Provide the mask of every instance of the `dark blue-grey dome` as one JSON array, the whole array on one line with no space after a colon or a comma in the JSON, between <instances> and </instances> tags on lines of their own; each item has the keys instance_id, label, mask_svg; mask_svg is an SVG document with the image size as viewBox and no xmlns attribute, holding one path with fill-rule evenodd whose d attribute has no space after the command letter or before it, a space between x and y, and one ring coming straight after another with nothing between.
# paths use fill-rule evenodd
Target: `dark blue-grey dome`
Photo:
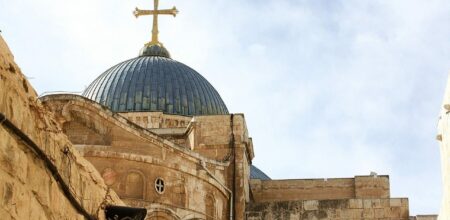
<instances>
[{"instance_id":1,"label":"dark blue-grey dome","mask_svg":"<svg viewBox=\"0 0 450 220\"><path fill-rule=\"evenodd\" d=\"M250 178L253 179L270 180L271 180L271 178L258 168L255 166L251 165L250 170Z\"/></svg>"},{"instance_id":2,"label":"dark blue-grey dome","mask_svg":"<svg viewBox=\"0 0 450 220\"><path fill-rule=\"evenodd\" d=\"M192 116L195 115L212 115L229 114L226 106L218 93L208 81L193 69L166 56L159 56L155 54L142 54L139 57L125 61L114 66L99 76L83 93L84 96L110 108L113 112L145 112L150 111L171 114Z\"/></svg>"}]
</instances>

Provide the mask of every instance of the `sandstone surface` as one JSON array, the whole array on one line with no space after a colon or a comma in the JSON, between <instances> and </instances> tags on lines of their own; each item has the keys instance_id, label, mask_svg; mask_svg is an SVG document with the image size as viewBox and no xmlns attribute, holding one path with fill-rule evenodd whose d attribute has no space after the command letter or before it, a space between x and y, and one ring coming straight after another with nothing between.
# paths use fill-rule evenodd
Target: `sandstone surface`
<instances>
[{"instance_id":1,"label":"sandstone surface","mask_svg":"<svg viewBox=\"0 0 450 220\"><path fill-rule=\"evenodd\" d=\"M1 219L15 219L19 220L30 219L84 219L88 217L99 219L104 219L104 207L109 204L124 205L116 193L108 188L101 176L93 166L79 154L62 130L50 111L44 108L39 100L35 91L17 65L11 52L2 37L0 35L0 113L3 119L0 120L0 213Z\"/></svg>"}]
</instances>

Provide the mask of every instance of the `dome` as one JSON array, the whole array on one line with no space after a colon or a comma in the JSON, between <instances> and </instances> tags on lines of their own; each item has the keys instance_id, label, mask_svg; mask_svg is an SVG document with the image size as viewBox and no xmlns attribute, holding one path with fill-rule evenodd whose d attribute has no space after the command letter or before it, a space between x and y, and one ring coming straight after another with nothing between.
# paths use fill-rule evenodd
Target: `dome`
<instances>
[{"instance_id":1,"label":"dome","mask_svg":"<svg viewBox=\"0 0 450 220\"><path fill-rule=\"evenodd\" d=\"M217 91L214 88L207 80L194 70L186 65L171 59L167 50L163 47L153 45L145 47L141 50L140 56L120 63L112 67L102 74L88 86L82 95L99 103L110 108L114 112L162 112L168 114L184 115L188 116L199 115L213 115L228 114L227 108Z\"/></svg>"},{"instance_id":2,"label":"dome","mask_svg":"<svg viewBox=\"0 0 450 220\"><path fill-rule=\"evenodd\" d=\"M250 178L253 179L267 180L271 180L271 178L258 168L255 166L251 165L250 170Z\"/></svg>"}]
</instances>

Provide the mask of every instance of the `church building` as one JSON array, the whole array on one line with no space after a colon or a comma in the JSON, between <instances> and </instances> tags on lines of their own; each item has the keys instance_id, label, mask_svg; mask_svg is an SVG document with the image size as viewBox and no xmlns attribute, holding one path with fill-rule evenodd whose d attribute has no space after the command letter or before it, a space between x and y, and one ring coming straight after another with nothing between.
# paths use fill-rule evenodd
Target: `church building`
<instances>
[{"instance_id":1,"label":"church building","mask_svg":"<svg viewBox=\"0 0 450 220\"><path fill-rule=\"evenodd\" d=\"M394 219L398 220L419 219L435 219L435 217L410 217L408 198L391 198L389 176L376 174L347 178L274 180L252 164L258 148L254 146L243 114L230 113L220 95L208 80L192 68L172 58L167 48L158 40L158 15L175 15L179 12L175 7L168 9L159 9L158 0L154 0L154 10L137 10L133 13L137 17L148 15L153 16L152 40L145 44L137 56L114 65L101 74L80 94L51 93L35 99L39 107L26 109L31 112L46 112L42 120L61 130L61 135L68 140L65 144L48 154L63 155L52 160L62 177L59 182L65 182L73 188L99 184L98 190L89 188L93 193L79 192L75 198L93 219L100 218L91 210L102 210L109 206L143 208L147 213L145 217L124 217L120 219L172 220L199 219L259 220L282 219ZM6 97L15 97L8 88L21 88L29 82L5 78L13 81L4 81L0 90L0 110L5 113L4 120L14 121L15 102ZM94 170L65 178L65 174L74 162L87 167L94 166ZM11 69L5 60L5 67L0 69L3 77L14 77L8 71L16 70L15 63ZM10 216L14 219L13 205L8 203L2 216ZM44 209L47 217L41 219L55 219L52 209ZM92 204L88 200L102 200L104 193L113 197ZM97 171L102 180L94 178L84 178L90 175L96 176ZM24 132L40 128L21 127ZM85 219L83 218L66 216L61 219ZM109 217L107 213L103 218L114 220L120 217ZM68 151L75 156L65 159Z\"/></svg>"}]
</instances>

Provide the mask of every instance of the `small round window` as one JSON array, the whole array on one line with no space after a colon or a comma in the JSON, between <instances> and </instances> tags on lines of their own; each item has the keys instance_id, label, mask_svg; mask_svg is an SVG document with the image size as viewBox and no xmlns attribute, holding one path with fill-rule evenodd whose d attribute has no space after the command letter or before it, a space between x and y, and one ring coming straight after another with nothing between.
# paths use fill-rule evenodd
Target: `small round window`
<instances>
[{"instance_id":1,"label":"small round window","mask_svg":"<svg viewBox=\"0 0 450 220\"><path fill-rule=\"evenodd\" d=\"M157 178L155 181L155 190L160 194L164 193L165 187L164 180L161 178Z\"/></svg>"}]
</instances>

